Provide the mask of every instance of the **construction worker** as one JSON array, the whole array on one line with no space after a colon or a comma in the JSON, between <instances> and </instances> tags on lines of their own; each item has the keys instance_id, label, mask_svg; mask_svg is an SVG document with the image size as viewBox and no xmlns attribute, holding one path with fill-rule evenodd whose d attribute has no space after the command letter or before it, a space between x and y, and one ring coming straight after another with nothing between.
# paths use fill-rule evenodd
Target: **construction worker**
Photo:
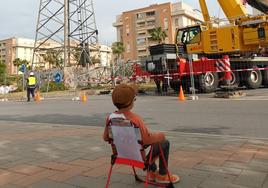
<instances>
[{"instance_id":1,"label":"construction worker","mask_svg":"<svg viewBox=\"0 0 268 188\"><path fill-rule=\"evenodd\" d=\"M35 97L35 96L34 92L37 85L36 82L37 84L36 76L35 78L34 72L30 72L30 74L28 78L27 79L27 100L29 103L30 99L30 95L31 93L33 100Z\"/></svg>"}]
</instances>

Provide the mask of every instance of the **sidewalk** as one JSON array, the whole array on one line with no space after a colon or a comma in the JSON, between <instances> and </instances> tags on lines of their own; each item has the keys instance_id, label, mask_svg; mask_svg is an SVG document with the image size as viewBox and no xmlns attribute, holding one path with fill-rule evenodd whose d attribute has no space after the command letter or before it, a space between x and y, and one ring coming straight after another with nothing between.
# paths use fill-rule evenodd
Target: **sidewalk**
<instances>
[{"instance_id":1,"label":"sidewalk","mask_svg":"<svg viewBox=\"0 0 268 188\"><path fill-rule=\"evenodd\" d=\"M102 134L103 128L99 127L71 126L0 121L0 188L102 188L105 184L108 172L110 161L110 146L102 140ZM174 186L178 188L268 188L268 140L262 140L221 136L175 133L177 132L168 132L168 138L171 142L171 147L170 170L181 177L181 182ZM132 169L122 166L117 166L114 171L111 181L111 188L143 188L143 184L135 182L134 177L130 174Z\"/></svg>"}]
</instances>

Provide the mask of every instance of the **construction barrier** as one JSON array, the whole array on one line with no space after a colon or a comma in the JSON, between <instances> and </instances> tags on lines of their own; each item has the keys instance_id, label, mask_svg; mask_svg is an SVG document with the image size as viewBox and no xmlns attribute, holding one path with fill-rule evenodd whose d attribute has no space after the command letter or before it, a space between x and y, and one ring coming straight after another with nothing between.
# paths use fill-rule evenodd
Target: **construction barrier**
<instances>
[{"instance_id":1,"label":"construction barrier","mask_svg":"<svg viewBox=\"0 0 268 188\"><path fill-rule=\"evenodd\" d=\"M80 93L82 89L87 88L93 85L104 84L118 84L124 82L135 82L139 83L151 81L154 81L156 85L157 91L164 92L169 88L175 91L179 94L182 86L183 91L189 93L193 93L193 91L204 92L206 93L213 92L218 88L227 83L238 86L256 89L263 86L267 87L268 83L268 62L266 57L250 57L247 59L231 58L228 56L223 56L222 58L216 57L204 58L199 58L199 59L192 57L192 61L183 58L170 60L164 60L162 59L155 63L150 62L146 62L143 64L133 63L126 66L110 67L94 67L89 70L85 69L79 69L74 67L64 70L56 69L44 71L36 71L35 74L37 78L41 98L45 98L47 93L52 90L61 85L66 86L73 92L73 100L81 97ZM25 91L26 87L26 81L27 75L24 76L20 75L18 76L10 82L6 75L0 75L0 85L7 86L11 83L16 86L18 91ZM55 73L63 75L60 83L56 83Z\"/></svg>"}]
</instances>

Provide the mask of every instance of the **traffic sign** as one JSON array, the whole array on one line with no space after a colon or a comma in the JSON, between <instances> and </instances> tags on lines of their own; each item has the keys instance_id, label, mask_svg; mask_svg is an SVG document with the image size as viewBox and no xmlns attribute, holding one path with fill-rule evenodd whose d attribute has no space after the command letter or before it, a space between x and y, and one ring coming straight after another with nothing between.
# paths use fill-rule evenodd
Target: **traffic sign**
<instances>
[{"instance_id":1,"label":"traffic sign","mask_svg":"<svg viewBox=\"0 0 268 188\"><path fill-rule=\"evenodd\" d=\"M58 72L57 72L54 77L56 83L60 83L62 81L62 77L60 73Z\"/></svg>"},{"instance_id":2,"label":"traffic sign","mask_svg":"<svg viewBox=\"0 0 268 188\"><path fill-rule=\"evenodd\" d=\"M26 65L24 64L22 64L19 70L20 72L25 73L26 71Z\"/></svg>"}]
</instances>

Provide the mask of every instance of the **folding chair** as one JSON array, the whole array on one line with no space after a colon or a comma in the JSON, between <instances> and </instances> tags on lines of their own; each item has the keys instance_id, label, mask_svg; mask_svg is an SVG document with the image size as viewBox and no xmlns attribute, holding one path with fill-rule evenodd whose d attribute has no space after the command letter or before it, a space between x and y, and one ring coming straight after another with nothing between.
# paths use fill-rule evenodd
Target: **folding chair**
<instances>
[{"instance_id":1,"label":"folding chair","mask_svg":"<svg viewBox=\"0 0 268 188\"><path fill-rule=\"evenodd\" d=\"M170 183L166 184L154 182L148 180L149 174L149 164L152 164L153 158L152 160L153 147L150 146L149 153L148 157L146 158L145 146L143 144L139 127L138 127L131 121L126 119L124 115L112 113L110 116L108 124L109 136L109 144L111 144L112 149L113 153L111 156L111 164L107 181L106 188L108 188L110 182L113 166L116 164L127 165L132 167L135 178L135 180L140 182L144 182L145 187L148 187L148 184L160 187L172 188L174 187L170 177L170 174L167 168L166 160L164 159L164 155L161 147L159 143L160 156L163 159L165 167L167 170ZM143 169L147 171L146 178L140 178L137 174L135 168Z\"/></svg>"}]
</instances>

